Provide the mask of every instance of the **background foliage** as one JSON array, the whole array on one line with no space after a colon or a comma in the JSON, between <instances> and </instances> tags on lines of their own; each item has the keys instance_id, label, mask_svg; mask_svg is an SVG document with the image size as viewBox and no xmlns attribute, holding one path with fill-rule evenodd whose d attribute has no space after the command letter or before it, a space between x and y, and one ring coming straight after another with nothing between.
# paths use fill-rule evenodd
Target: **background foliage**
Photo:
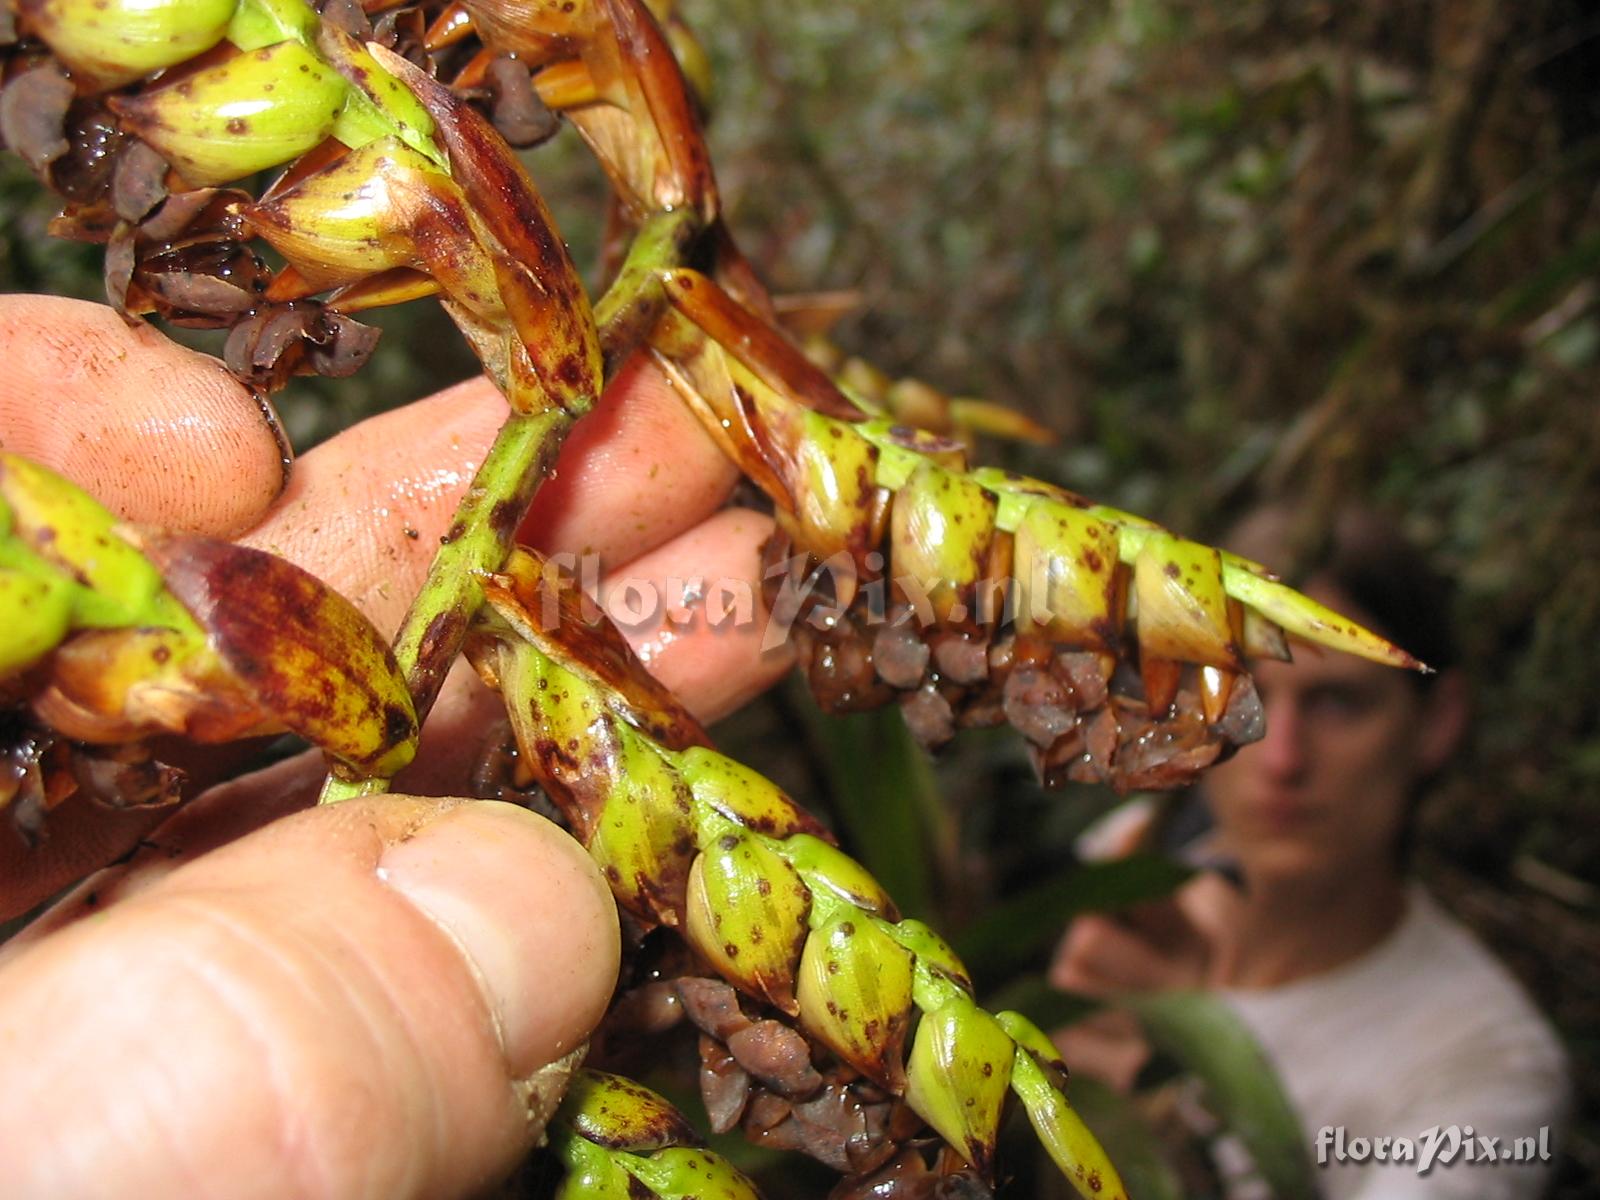
<instances>
[{"instance_id":1,"label":"background foliage","mask_svg":"<svg viewBox=\"0 0 1600 1200\"><path fill-rule=\"evenodd\" d=\"M1562 1026L1577 1057L1585 1113L1567 1175L1574 1190L1600 1172L1600 1013L1600 870L1600 705L1592 684L1600 628L1600 5L1577 3L1129 0L1097 2L776 4L765 0L702 0L684 7L713 49L720 89L712 138L737 230L777 286L861 288L867 305L840 328L839 340L888 369L1028 409L1064 436L1055 450L1009 456L1020 466L1212 538L1254 499L1291 492L1330 504L1360 495L1392 508L1459 584L1459 621L1478 702L1477 736L1429 807L1421 844L1424 874L1513 964ZM1002 742L964 751L942 771L958 812L965 878L1002 886L1039 862L976 849L1032 823L1031 850L1058 846L1090 799L1038 803Z\"/></svg>"},{"instance_id":2,"label":"background foliage","mask_svg":"<svg viewBox=\"0 0 1600 1200\"><path fill-rule=\"evenodd\" d=\"M715 63L718 91L711 141L736 231L763 273L779 289L859 288L865 304L839 326L838 341L888 370L1026 409L1063 435L1055 449L993 451L1017 466L1210 538L1255 498L1291 492L1328 504L1356 495L1390 505L1460 584L1460 619L1479 705L1478 735L1429 808L1420 849L1428 879L1509 958L1570 1039L1584 1108L1565 1176L1573 1196L1600 1167L1600 872L1600 654L1600 15L1594 0L1414 0L1081 0L976 4L937 0L682 0ZM1012 738L965 738L934 773L909 749L893 720L819 721L796 694L782 693L720 733L729 745L826 809L911 910L942 909L949 928L1065 864L1071 837L1110 797L1039 794ZM384 318L397 335L370 369L345 385L306 385L284 400L286 423L302 448L365 412L416 397L470 369L468 357L416 359L456 340L423 305ZM46 239L47 203L11 158L0 159L0 288L98 294L99 253ZM532 160L581 261L593 261L602 187L581 149L565 137ZM1042 965L1051 926L1003 965Z\"/></svg>"}]
</instances>

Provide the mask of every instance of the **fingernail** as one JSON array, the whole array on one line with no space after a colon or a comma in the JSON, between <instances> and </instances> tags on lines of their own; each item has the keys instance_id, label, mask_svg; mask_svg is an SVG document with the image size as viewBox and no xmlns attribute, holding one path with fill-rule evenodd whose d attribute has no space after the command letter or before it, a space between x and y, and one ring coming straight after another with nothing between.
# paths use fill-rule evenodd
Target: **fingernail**
<instances>
[{"instance_id":1,"label":"fingernail","mask_svg":"<svg viewBox=\"0 0 1600 1200\"><path fill-rule=\"evenodd\" d=\"M269 393L259 387L249 386L249 391L276 446L279 458L281 472L278 493L286 489L290 480L294 456L293 447Z\"/></svg>"},{"instance_id":2,"label":"fingernail","mask_svg":"<svg viewBox=\"0 0 1600 1200\"><path fill-rule=\"evenodd\" d=\"M406 840L387 849L379 860L378 877L418 908L450 936L468 962L497 1021L511 1079L522 1079L572 1050L587 1037L603 1013L616 981L620 945L614 901L583 848L549 822L513 805L483 800L452 809Z\"/></svg>"}]
</instances>

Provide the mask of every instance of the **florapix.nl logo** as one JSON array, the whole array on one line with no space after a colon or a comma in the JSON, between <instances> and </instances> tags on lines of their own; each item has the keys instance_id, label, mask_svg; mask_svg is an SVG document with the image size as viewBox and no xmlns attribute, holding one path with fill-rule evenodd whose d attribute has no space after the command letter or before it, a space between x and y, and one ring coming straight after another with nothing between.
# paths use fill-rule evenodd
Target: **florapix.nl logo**
<instances>
[{"instance_id":1,"label":"florapix.nl logo","mask_svg":"<svg viewBox=\"0 0 1600 1200\"><path fill-rule=\"evenodd\" d=\"M1413 1168L1418 1175L1427 1175L1436 1167L1457 1164L1483 1166L1517 1163L1549 1162L1552 1156L1549 1126L1542 1126L1533 1134L1511 1138L1481 1134L1469 1125L1432 1126L1413 1137L1348 1135L1345 1126L1323 1126L1315 1137L1315 1157L1319 1167L1335 1163L1372 1163L1395 1164Z\"/></svg>"}]
</instances>

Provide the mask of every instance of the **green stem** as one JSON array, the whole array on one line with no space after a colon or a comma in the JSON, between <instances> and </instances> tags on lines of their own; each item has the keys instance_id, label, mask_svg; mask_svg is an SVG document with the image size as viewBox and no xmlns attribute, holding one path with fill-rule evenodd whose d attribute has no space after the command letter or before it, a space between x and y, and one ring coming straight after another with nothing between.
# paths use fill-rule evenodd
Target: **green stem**
<instances>
[{"instance_id":1,"label":"green stem","mask_svg":"<svg viewBox=\"0 0 1600 1200\"><path fill-rule=\"evenodd\" d=\"M599 327L605 378L611 379L658 321L667 303L657 273L663 269L685 262L701 229L697 217L687 210L655 212L643 222L634 237L618 275L595 306L595 319Z\"/></svg>"},{"instance_id":2,"label":"green stem","mask_svg":"<svg viewBox=\"0 0 1600 1200\"><path fill-rule=\"evenodd\" d=\"M536 413L513 413L503 425L461 503L419 593L403 621L394 644L395 658L410 687L420 724L425 719L483 601L479 575L501 568L537 489L549 471L577 417L557 407ZM632 242L621 271L594 308L608 382L659 317L665 301L656 272L685 259L700 229L695 216L686 211L656 213L644 222ZM329 774L318 801L323 804L388 791L391 782L385 778L350 780Z\"/></svg>"},{"instance_id":3,"label":"green stem","mask_svg":"<svg viewBox=\"0 0 1600 1200\"><path fill-rule=\"evenodd\" d=\"M394 646L395 656L411 690L420 723L426 716L483 600L479 574L497 570L503 563L534 494L556 457L576 417L559 408L531 414L513 413L503 425L465 495L433 561L427 578L403 621ZM346 780L330 774L318 802L323 804L389 790L389 779Z\"/></svg>"}]
</instances>

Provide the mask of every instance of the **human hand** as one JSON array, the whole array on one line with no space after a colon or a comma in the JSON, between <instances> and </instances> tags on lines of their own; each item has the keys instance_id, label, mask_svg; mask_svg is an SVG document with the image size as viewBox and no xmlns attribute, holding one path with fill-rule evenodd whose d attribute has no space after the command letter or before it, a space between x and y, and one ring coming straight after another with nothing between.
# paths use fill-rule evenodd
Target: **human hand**
<instances>
[{"instance_id":1,"label":"human hand","mask_svg":"<svg viewBox=\"0 0 1600 1200\"><path fill-rule=\"evenodd\" d=\"M550 1107L540 1071L579 1044L603 1012L617 973L616 908L585 854L551 826L511 806L384 796L299 814L236 841L240 834L311 802L322 770L311 754L214 788L152 832L162 813L108 813L70 802L53 812L42 853L25 854L18 838L0 836L0 911L14 912L141 842L138 854L80 887L69 900L0 950L0 1150L13 1194L444 1195L471 1193L503 1173L535 1140ZM506 412L492 388L478 380L359 426L305 456L284 485L274 435L248 395L216 366L96 307L39 298L0 297L0 427L6 448L48 463L90 489L127 519L234 538L283 553L348 595L387 633L397 625L477 461ZM768 518L719 508L735 474L657 375L632 370L575 435L523 532L544 549L596 553L631 577L755 578ZM702 624L639 634L652 669L705 719L729 710L784 671L786 656L759 654L760 627L711 633ZM477 726L497 702L462 670L429 720L419 764L400 782L413 791L461 792Z\"/></svg>"},{"instance_id":2,"label":"human hand","mask_svg":"<svg viewBox=\"0 0 1600 1200\"><path fill-rule=\"evenodd\" d=\"M1121 915L1089 914L1074 919L1058 944L1047 976L1053 987L1087 997L1111 999L1121 992L1197 986L1203 978L1203 946L1172 901L1155 901ZM1052 1033L1052 1039L1071 1073L1091 1076L1124 1093L1130 1090L1151 1052L1136 1019L1126 1011L1107 1007Z\"/></svg>"},{"instance_id":3,"label":"human hand","mask_svg":"<svg viewBox=\"0 0 1600 1200\"><path fill-rule=\"evenodd\" d=\"M1118 914L1085 914L1072 921L1056 947L1049 973L1050 984L1061 990L1098 998L1111 997L1120 992L1199 987L1206 982L1212 949L1209 939L1191 919L1177 898L1169 898L1138 905Z\"/></svg>"},{"instance_id":4,"label":"human hand","mask_svg":"<svg viewBox=\"0 0 1600 1200\"><path fill-rule=\"evenodd\" d=\"M1204 987L1211 979L1221 944L1222 912L1233 900L1233 887L1210 873L1199 876L1174 897L1139 905L1117 915L1089 914L1073 920L1058 944L1047 976L1053 987L1087 997L1113 1000L1119 993ZM1090 1075L1123 1092L1130 1090L1151 1051L1133 1014L1108 1007L1051 1034L1070 1071Z\"/></svg>"}]
</instances>

